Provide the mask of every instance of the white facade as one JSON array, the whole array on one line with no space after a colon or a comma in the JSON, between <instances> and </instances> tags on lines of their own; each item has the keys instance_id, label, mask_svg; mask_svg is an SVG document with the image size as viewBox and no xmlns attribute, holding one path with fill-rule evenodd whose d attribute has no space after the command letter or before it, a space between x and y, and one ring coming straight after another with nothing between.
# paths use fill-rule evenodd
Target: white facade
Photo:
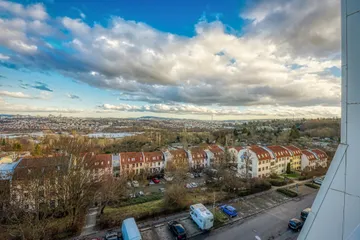
<instances>
[{"instance_id":1,"label":"white facade","mask_svg":"<svg viewBox=\"0 0 360 240\"><path fill-rule=\"evenodd\" d=\"M318 239L337 240L360 239L360 233L357 229L360 223L360 192L359 181L360 176L359 171L360 168L359 151L360 140L359 142L360 130L359 124L360 114L360 47L360 0L341 0L342 29L342 106L341 129L341 143L338 148L315 200L312 206L312 210L309 214L302 230L298 238L300 240L313 240Z\"/></svg>"},{"instance_id":2,"label":"white facade","mask_svg":"<svg viewBox=\"0 0 360 240\"><path fill-rule=\"evenodd\" d=\"M257 167L258 165L259 160L257 156L254 152L249 149L243 149L239 151L238 158L238 172L240 175L245 177L247 172L248 175L249 173L249 177L258 177Z\"/></svg>"}]
</instances>

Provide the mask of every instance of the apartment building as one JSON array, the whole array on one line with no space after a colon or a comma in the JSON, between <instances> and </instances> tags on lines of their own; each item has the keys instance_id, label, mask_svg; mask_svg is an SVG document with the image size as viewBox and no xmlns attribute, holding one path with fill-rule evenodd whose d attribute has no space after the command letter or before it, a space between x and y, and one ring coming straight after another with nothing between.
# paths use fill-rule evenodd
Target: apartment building
<instances>
[{"instance_id":1,"label":"apartment building","mask_svg":"<svg viewBox=\"0 0 360 240\"><path fill-rule=\"evenodd\" d=\"M165 151L164 153L165 161L165 167L167 163L167 162L171 161L175 166L184 166L189 167L189 159L188 154L185 150L181 149L178 149L176 150Z\"/></svg>"},{"instance_id":2,"label":"apartment building","mask_svg":"<svg viewBox=\"0 0 360 240\"><path fill-rule=\"evenodd\" d=\"M309 167L310 170L315 169L318 165L318 161L317 157L315 153L309 150L302 150L301 165L301 170L304 170L304 168Z\"/></svg>"},{"instance_id":3,"label":"apartment building","mask_svg":"<svg viewBox=\"0 0 360 240\"><path fill-rule=\"evenodd\" d=\"M230 156L230 160L229 162L231 165L232 166L237 168L238 162L238 156L240 151L244 149L244 147L238 146L234 147L230 146L229 148L228 146L228 152Z\"/></svg>"},{"instance_id":4,"label":"apartment building","mask_svg":"<svg viewBox=\"0 0 360 240\"><path fill-rule=\"evenodd\" d=\"M291 145L289 146L285 146L285 148L289 150L291 156L290 157L290 167L292 171L300 171L301 169L301 159L302 153L301 149L300 149L295 146Z\"/></svg>"},{"instance_id":5,"label":"apartment building","mask_svg":"<svg viewBox=\"0 0 360 240\"><path fill-rule=\"evenodd\" d=\"M272 166L275 166L275 159L272 165L272 158L269 151L259 146L254 145L240 150L238 156L238 173L243 177L264 177L269 176L271 172Z\"/></svg>"},{"instance_id":6,"label":"apartment building","mask_svg":"<svg viewBox=\"0 0 360 240\"><path fill-rule=\"evenodd\" d=\"M189 158L190 166L192 169L202 169L208 166L209 164L207 160L207 155L205 151L203 149L199 148L193 148L189 150L188 149L188 154Z\"/></svg>"},{"instance_id":7,"label":"apartment building","mask_svg":"<svg viewBox=\"0 0 360 240\"><path fill-rule=\"evenodd\" d=\"M143 152L143 153L145 160L146 167L149 171L149 173L154 174L159 173L164 169L164 165L165 159L164 161L164 156L163 152L157 151L159 152Z\"/></svg>"},{"instance_id":8,"label":"apartment building","mask_svg":"<svg viewBox=\"0 0 360 240\"><path fill-rule=\"evenodd\" d=\"M106 175L112 175L113 168L112 167L112 154L94 154L92 153L90 157L85 160L85 169L89 171L95 181L99 181Z\"/></svg>"},{"instance_id":9,"label":"apartment building","mask_svg":"<svg viewBox=\"0 0 360 240\"><path fill-rule=\"evenodd\" d=\"M133 175L140 174L145 168L145 160L144 156L142 152L121 152L120 154L119 152L120 166L120 174Z\"/></svg>"},{"instance_id":10,"label":"apartment building","mask_svg":"<svg viewBox=\"0 0 360 240\"><path fill-rule=\"evenodd\" d=\"M316 156L318 160L317 165L323 167L327 167L328 156L327 155L325 152L319 149L312 149L311 151L316 154Z\"/></svg>"},{"instance_id":11,"label":"apartment building","mask_svg":"<svg viewBox=\"0 0 360 240\"><path fill-rule=\"evenodd\" d=\"M275 145L277 146L272 146L262 147L270 151L271 154L273 158L272 160L275 160L275 168L273 168L273 172L277 173L278 174L286 173L287 163L291 163L290 162L291 155L289 150L281 146Z\"/></svg>"},{"instance_id":12,"label":"apartment building","mask_svg":"<svg viewBox=\"0 0 360 240\"><path fill-rule=\"evenodd\" d=\"M224 149L221 147L217 145L210 145L208 148L208 149L203 150L206 152L207 162L208 166L212 167L220 164L223 162L224 162Z\"/></svg>"}]
</instances>

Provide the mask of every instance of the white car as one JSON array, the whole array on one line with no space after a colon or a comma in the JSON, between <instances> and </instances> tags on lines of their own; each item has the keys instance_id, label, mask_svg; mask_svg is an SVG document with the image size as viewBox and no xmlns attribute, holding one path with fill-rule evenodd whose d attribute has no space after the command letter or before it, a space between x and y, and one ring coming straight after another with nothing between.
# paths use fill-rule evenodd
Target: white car
<instances>
[{"instance_id":1,"label":"white car","mask_svg":"<svg viewBox=\"0 0 360 240\"><path fill-rule=\"evenodd\" d=\"M194 175L191 173L186 174L191 178L194 178Z\"/></svg>"},{"instance_id":2,"label":"white car","mask_svg":"<svg viewBox=\"0 0 360 240\"><path fill-rule=\"evenodd\" d=\"M133 182L132 180L132 186L135 187L139 187L139 185L138 181L134 180Z\"/></svg>"},{"instance_id":3,"label":"white car","mask_svg":"<svg viewBox=\"0 0 360 240\"><path fill-rule=\"evenodd\" d=\"M166 191L165 188L159 188L159 190L162 194L163 193Z\"/></svg>"},{"instance_id":4,"label":"white car","mask_svg":"<svg viewBox=\"0 0 360 240\"><path fill-rule=\"evenodd\" d=\"M313 183L320 185L322 185L323 179L324 178L315 178L313 181Z\"/></svg>"},{"instance_id":5,"label":"white car","mask_svg":"<svg viewBox=\"0 0 360 240\"><path fill-rule=\"evenodd\" d=\"M130 188L132 187L131 182L127 182L127 187Z\"/></svg>"},{"instance_id":6,"label":"white car","mask_svg":"<svg viewBox=\"0 0 360 240\"><path fill-rule=\"evenodd\" d=\"M197 188L198 186L199 185L194 182L193 182L189 184L193 187L191 188Z\"/></svg>"},{"instance_id":7,"label":"white car","mask_svg":"<svg viewBox=\"0 0 360 240\"><path fill-rule=\"evenodd\" d=\"M164 179L169 182L173 180L173 177L171 176L164 176Z\"/></svg>"},{"instance_id":8,"label":"white car","mask_svg":"<svg viewBox=\"0 0 360 240\"><path fill-rule=\"evenodd\" d=\"M187 188L192 188L192 185L189 183L188 183L184 186Z\"/></svg>"}]
</instances>

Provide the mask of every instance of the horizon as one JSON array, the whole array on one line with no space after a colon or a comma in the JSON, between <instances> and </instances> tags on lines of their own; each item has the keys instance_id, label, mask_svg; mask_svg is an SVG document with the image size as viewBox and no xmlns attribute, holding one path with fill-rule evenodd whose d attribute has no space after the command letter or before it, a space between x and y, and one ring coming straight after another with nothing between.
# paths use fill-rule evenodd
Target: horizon
<instances>
[{"instance_id":1,"label":"horizon","mask_svg":"<svg viewBox=\"0 0 360 240\"><path fill-rule=\"evenodd\" d=\"M263 0L220 3L214 0L158 2L139 0L130 3L115 1L58 1L54 0L36 1L0 1L0 29L3 34L0 38L0 111L7 114L46 115L52 114L83 118L138 118L143 116L190 119L209 121L213 115L215 121L235 121L307 118L340 117L340 91L341 68L340 34L340 3L335 0L313 1L309 0L269 1Z\"/></svg>"}]
</instances>

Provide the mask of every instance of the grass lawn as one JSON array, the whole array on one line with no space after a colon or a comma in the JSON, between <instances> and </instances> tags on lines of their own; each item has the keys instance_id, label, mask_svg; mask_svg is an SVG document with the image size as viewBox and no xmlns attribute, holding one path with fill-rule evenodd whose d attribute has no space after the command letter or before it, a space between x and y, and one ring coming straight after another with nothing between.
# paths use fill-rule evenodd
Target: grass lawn
<instances>
[{"instance_id":1,"label":"grass lawn","mask_svg":"<svg viewBox=\"0 0 360 240\"><path fill-rule=\"evenodd\" d=\"M301 175L298 173L291 173L289 174L283 174L282 176L295 179L299 177Z\"/></svg>"}]
</instances>

